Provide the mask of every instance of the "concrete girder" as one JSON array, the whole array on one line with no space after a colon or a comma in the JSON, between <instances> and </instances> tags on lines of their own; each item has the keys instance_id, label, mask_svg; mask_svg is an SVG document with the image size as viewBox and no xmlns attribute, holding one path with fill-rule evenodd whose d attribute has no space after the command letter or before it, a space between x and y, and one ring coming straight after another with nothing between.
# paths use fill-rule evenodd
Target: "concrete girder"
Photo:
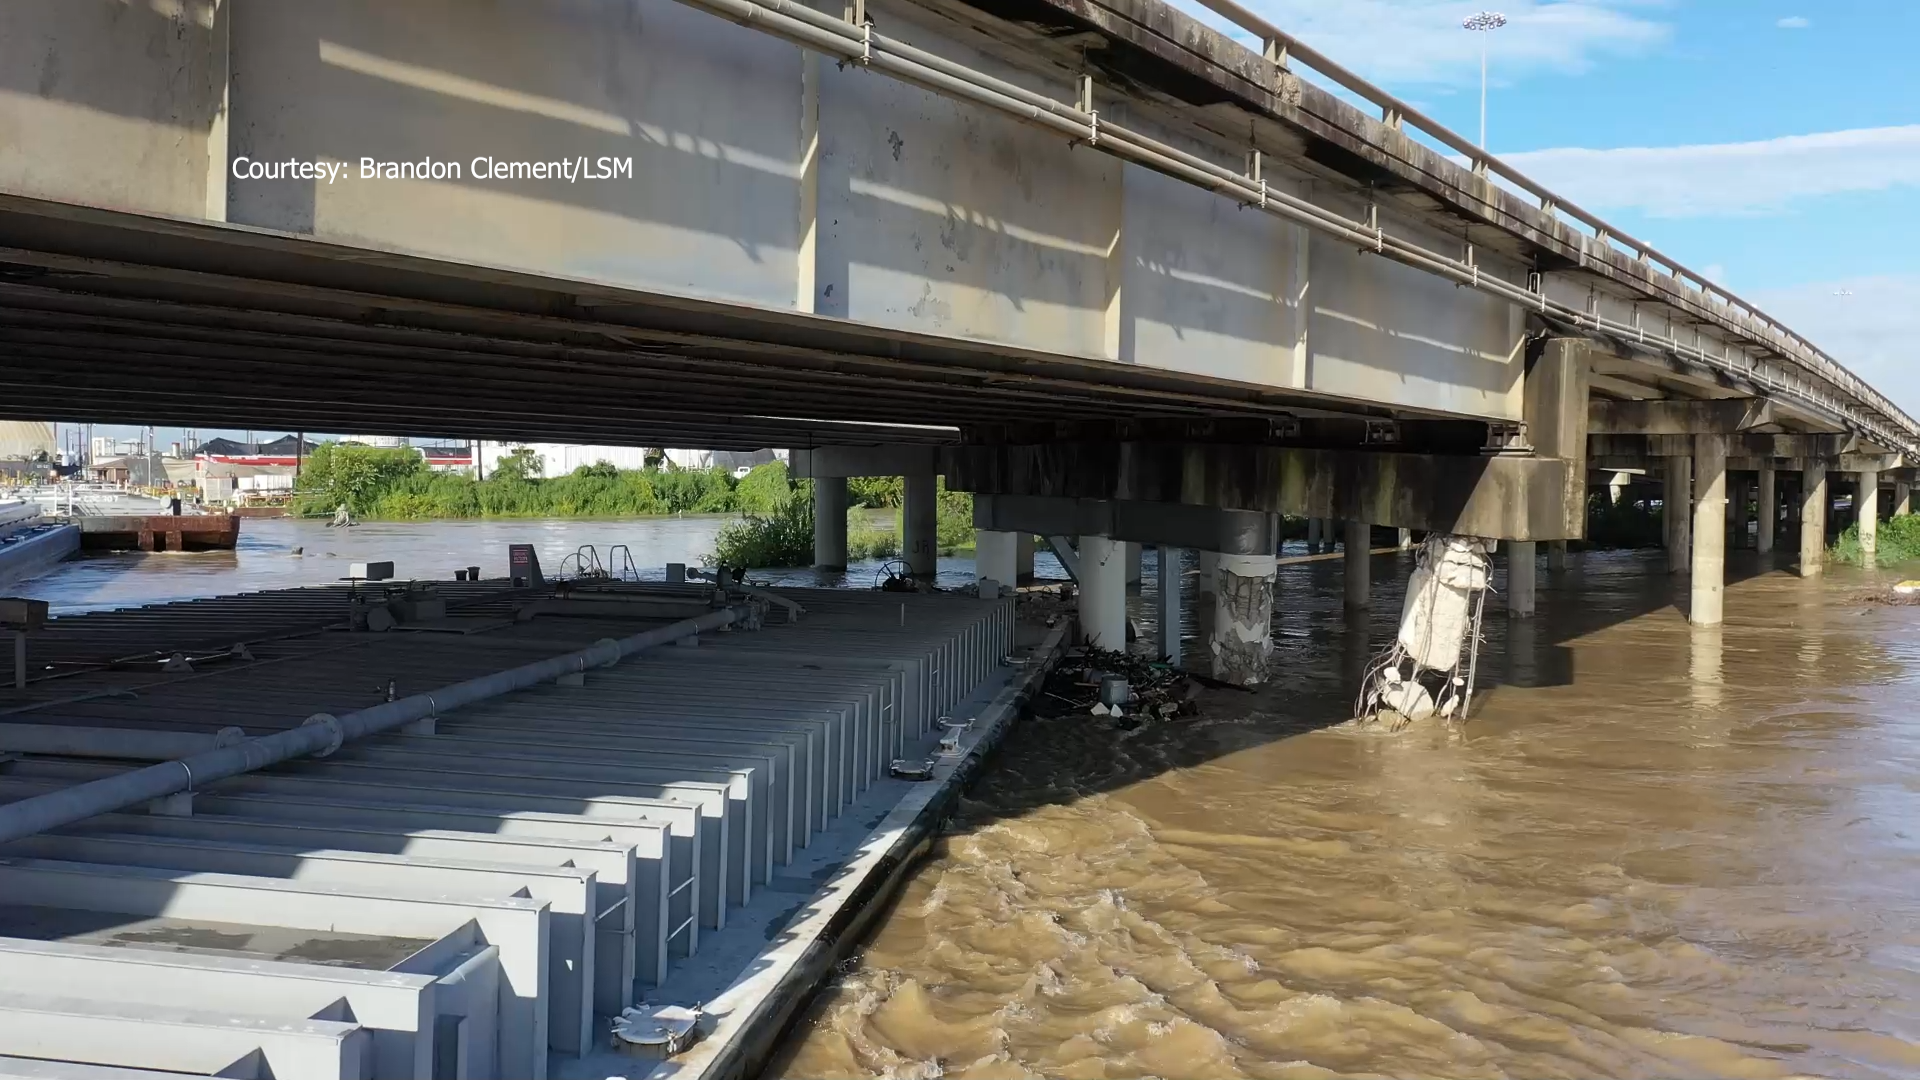
<instances>
[{"instance_id":1,"label":"concrete girder","mask_svg":"<svg viewBox=\"0 0 1920 1080\"><path fill-rule=\"evenodd\" d=\"M1590 435L1634 434L1642 435L1685 436L1697 434L1733 434L1773 423L1773 407L1766 399L1703 400L1591 401L1588 407L1588 431Z\"/></svg>"},{"instance_id":2,"label":"concrete girder","mask_svg":"<svg viewBox=\"0 0 1920 1080\"><path fill-rule=\"evenodd\" d=\"M999 532L1023 532L1035 535L1099 535L1130 542L1242 555L1267 555L1275 552L1279 538L1270 513L1170 503L1082 498L980 494L974 499L974 523L977 529Z\"/></svg>"},{"instance_id":3,"label":"concrete girder","mask_svg":"<svg viewBox=\"0 0 1920 1080\"><path fill-rule=\"evenodd\" d=\"M1512 540L1582 538L1585 532L1584 464L1561 459L1512 456L1475 457L1334 451L1264 446L1178 445L1151 443L1059 443L1046 445L953 447L942 450L943 469L953 489L985 494L1160 503L1363 521L1373 524Z\"/></svg>"}]
</instances>

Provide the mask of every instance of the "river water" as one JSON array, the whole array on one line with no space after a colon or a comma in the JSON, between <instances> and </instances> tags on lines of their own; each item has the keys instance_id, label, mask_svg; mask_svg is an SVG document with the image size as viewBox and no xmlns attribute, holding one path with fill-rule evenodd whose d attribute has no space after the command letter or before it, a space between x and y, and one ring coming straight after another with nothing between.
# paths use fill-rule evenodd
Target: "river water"
<instances>
[{"instance_id":1,"label":"river water","mask_svg":"<svg viewBox=\"0 0 1920 1080\"><path fill-rule=\"evenodd\" d=\"M1373 615L1351 620L1341 612L1338 562L1282 568L1275 682L1260 694L1211 692L1200 717L1123 732L1086 717L1019 726L859 960L818 1001L768 1073L799 1077L1920 1076L1920 610L1864 603L1868 579L1846 569L1811 583L1734 555L1723 629L1689 629L1657 556L1595 552L1542 579L1538 619L1514 624L1490 616L1483 696L1470 723L1386 735L1341 728L1367 647L1391 636L1406 557L1376 559Z\"/></svg>"}]
</instances>

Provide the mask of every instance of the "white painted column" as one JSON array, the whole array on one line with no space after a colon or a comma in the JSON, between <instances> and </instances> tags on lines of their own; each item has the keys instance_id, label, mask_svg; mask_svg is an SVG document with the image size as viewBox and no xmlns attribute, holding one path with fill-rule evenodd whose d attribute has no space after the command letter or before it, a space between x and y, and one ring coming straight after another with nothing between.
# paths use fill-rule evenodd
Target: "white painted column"
<instances>
[{"instance_id":1,"label":"white painted column","mask_svg":"<svg viewBox=\"0 0 1920 1080\"><path fill-rule=\"evenodd\" d=\"M1875 563L1877 552L1878 499L1878 470L1863 470L1856 474L1857 486L1855 502L1858 532L1864 565L1871 566Z\"/></svg>"},{"instance_id":2,"label":"white painted column","mask_svg":"<svg viewBox=\"0 0 1920 1080\"><path fill-rule=\"evenodd\" d=\"M1547 567L1550 572L1564 572L1567 567L1568 542L1564 540L1553 540L1547 542Z\"/></svg>"},{"instance_id":3,"label":"white painted column","mask_svg":"<svg viewBox=\"0 0 1920 1080\"><path fill-rule=\"evenodd\" d=\"M1670 573L1686 573L1690 568L1690 561L1692 518L1692 484L1693 460L1691 456L1677 456L1666 459L1665 481L1662 494L1664 522L1668 555L1668 568Z\"/></svg>"},{"instance_id":4,"label":"white painted column","mask_svg":"<svg viewBox=\"0 0 1920 1080\"><path fill-rule=\"evenodd\" d=\"M1723 620L1727 499L1726 440L1723 435L1695 435L1694 469L1698 496L1695 507L1692 543L1692 603L1688 621L1699 626L1718 626Z\"/></svg>"},{"instance_id":5,"label":"white painted column","mask_svg":"<svg viewBox=\"0 0 1920 1080\"><path fill-rule=\"evenodd\" d=\"M1005 589L1012 589L1017 583L1017 558L1018 538L1016 533L984 530L977 530L976 535L976 582L993 581Z\"/></svg>"},{"instance_id":6,"label":"white painted column","mask_svg":"<svg viewBox=\"0 0 1920 1080\"><path fill-rule=\"evenodd\" d=\"M1079 542L1077 553L1080 565L1079 594L1079 616L1083 639L1093 647L1110 651L1126 651L1126 610L1125 543L1100 536L1082 536Z\"/></svg>"},{"instance_id":7,"label":"white painted column","mask_svg":"<svg viewBox=\"0 0 1920 1080\"><path fill-rule=\"evenodd\" d=\"M1349 521L1345 523L1344 590L1345 606L1350 609L1364 609L1370 605L1370 569L1369 554L1371 525L1365 522Z\"/></svg>"},{"instance_id":8,"label":"white painted column","mask_svg":"<svg viewBox=\"0 0 1920 1080\"><path fill-rule=\"evenodd\" d=\"M1309 553L1318 553L1321 549L1321 519L1310 516L1307 520L1307 548Z\"/></svg>"},{"instance_id":9,"label":"white painted column","mask_svg":"<svg viewBox=\"0 0 1920 1080\"><path fill-rule=\"evenodd\" d=\"M1217 572L1212 641L1213 673L1215 677L1244 687L1265 682L1271 649L1271 629L1276 558L1271 555L1239 555L1216 553Z\"/></svg>"},{"instance_id":10,"label":"white painted column","mask_svg":"<svg viewBox=\"0 0 1920 1080\"><path fill-rule=\"evenodd\" d=\"M910 573L917 578L931 583L937 571L937 480L932 473L904 476L902 556Z\"/></svg>"},{"instance_id":11,"label":"white painted column","mask_svg":"<svg viewBox=\"0 0 1920 1080\"><path fill-rule=\"evenodd\" d=\"M1016 581L1022 583L1031 581L1035 576L1035 557L1037 546L1037 538L1033 534L1022 532L1016 536Z\"/></svg>"},{"instance_id":12,"label":"white painted column","mask_svg":"<svg viewBox=\"0 0 1920 1080\"><path fill-rule=\"evenodd\" d=\"M1183 572L1181 549L1160 545L1158 549L1159 619L1160 632L1159 649L1161 655L1168 663L1177 668L1182 664L1181 623L1181 607Z\"/></svg>"},{"instance_id":13,"label":"white painted column","mask_svg":"<svg viewBox=\"0 0 1920 1080\"><path fill-rule=\"evenodd\" d=\"M1758 475L1758 493L1757 502L1758 526L1756 536L1757 551L1763 554L1771 553L1774 549L1775 534L1778 524L1778 498L1776 469L1770 461L1761 465Z\"/></svg>"},{"instance_id":14,"label":"white painted column","mask_svg":"<svg viewBox=\"0 0 1920 1080\"><path fill-rule=\"evenodd\" d=\"M845 570L848 560L847 530L848 510L848 483L846 478L814 478L813 483L814 531L814 567L823 570Z\"/></svg>"},{"instance_id":15,"label":"white painted column","mask_svg":"<svg viewBox=\"0 0 1920 1080\"><path fill-rule=\"evenodd\" d=\"M1802 495L1800 515L1800 574L1803 578L1817 576L1823 572L1825 557L1825 532L1829 502L1827 476L1824 464L1817 464L1802 471Z\"/></svg>"},{"instance_id":16,"label":"white painted column","mask_svg":"<svg viewBox=\"0 0 1920 1080\"><path fill-rule=\"evenodd\" d=\"M1534 541L1521 542L1506 542L1508 575L1507 590L1508 614L1510 618L1527 618L1534 615L1536 607L1537 546Z\"/></svg>"}]
</instances>

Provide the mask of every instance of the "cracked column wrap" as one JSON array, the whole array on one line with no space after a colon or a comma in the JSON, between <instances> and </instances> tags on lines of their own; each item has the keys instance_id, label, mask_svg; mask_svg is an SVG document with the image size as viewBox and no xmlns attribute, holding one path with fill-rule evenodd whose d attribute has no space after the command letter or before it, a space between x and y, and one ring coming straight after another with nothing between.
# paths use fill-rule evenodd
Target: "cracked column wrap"
<instances>
[{"instance_id":1,"label":"cracked column wrap","mask_svg":"<svg viewBox=\"0 0 1920 1080\"><path fill-rule=\"evenodd\" d=\"M1273 555L1239 555L1215 553L1213 635L1210 643L1215 677L1244 687L1265 682L1270 654L1276 559Z\"/></svg>"}]
</instances>

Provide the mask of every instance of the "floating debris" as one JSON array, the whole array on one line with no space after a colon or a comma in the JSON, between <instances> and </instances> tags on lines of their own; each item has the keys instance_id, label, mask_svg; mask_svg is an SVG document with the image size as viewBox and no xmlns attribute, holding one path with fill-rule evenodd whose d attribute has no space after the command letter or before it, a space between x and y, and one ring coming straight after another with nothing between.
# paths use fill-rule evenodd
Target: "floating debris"
<instances>
[{"instance_id":1,"label":"floating debris","mask_svg":"<svg viewBox=\"0 0 1920 1080\"><path fill-rule=\"evenodd\" d=\"M1151 720L1165 720L1196 712L1194 700L1209 680L1145 657L1082 647L1070 651L1052 673L1033 703L1034 714L1049 718L1074 714L1110 721L1119 728L1131 729Z\"/></svg>"}]
</instances>

